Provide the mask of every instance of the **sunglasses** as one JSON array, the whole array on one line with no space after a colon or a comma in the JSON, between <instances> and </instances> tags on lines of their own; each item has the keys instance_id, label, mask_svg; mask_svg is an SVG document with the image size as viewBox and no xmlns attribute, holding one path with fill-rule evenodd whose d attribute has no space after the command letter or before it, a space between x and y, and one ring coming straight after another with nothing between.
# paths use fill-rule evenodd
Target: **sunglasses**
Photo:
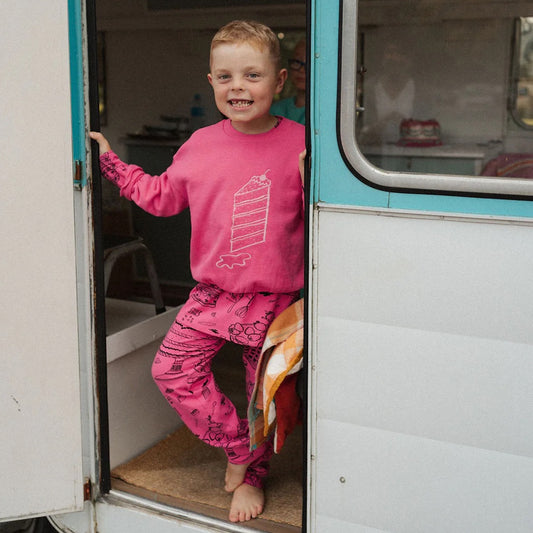
<instances>
[{"instance_id":1,"label":"sunglasses","mask_svg":"<svg viewBox=\"0 0 533 533\"><path fill-rule=\"evenodd\" d=\"M297 59L289 59L288 61L288 65L290 69L297 71L301 70L301 69L306 67L306 63L301 61Z\"/></svg>"}]
</instances>

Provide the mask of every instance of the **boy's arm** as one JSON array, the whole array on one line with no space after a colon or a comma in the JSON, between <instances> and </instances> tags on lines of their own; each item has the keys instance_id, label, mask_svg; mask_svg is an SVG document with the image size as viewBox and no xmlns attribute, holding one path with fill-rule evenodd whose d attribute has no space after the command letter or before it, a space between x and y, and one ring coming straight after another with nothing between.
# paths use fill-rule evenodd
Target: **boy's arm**
<instances>
[{"instance_id":1,"label":"boy's arm","mask_svg":"<svg viewBox=\"0 0 533 533\"><path fill-rule=\"evenodd\" d=\"M100 154L100 165L102 176L119 187L121 196L133 201L144 210L156 216L169 216L176 215L188 206L186 194L177 194L170 183L168 173L165 172L159 176L152 176L145 173L138 165L128 165L121 161L111 149L109 143L101 133L90 131L89 136L98 143Z\"/></svg>"}]
</instances>

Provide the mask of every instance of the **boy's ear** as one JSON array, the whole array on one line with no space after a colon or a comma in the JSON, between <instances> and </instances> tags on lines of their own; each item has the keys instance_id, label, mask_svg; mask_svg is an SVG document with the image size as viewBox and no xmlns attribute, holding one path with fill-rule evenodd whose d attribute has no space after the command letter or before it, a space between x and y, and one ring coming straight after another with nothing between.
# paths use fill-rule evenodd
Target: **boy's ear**
<instances>
[{"instance_id":1,"label":"boy's ear","mask_svg":"<svg viewBox=\"0 0 533 533\"><path fill-rule=\"evenodd\" d=\"M210 84L213 85L213 79L211 74L209 72L207 75L207 78Z\"/></svg>"},{"instance_id":2,"label":"boy's ear","mask_svg":"<svg viewBox=\"0 0 533 533\"><path fill-rule=\"evenodd\" d=\"M286 81L288 76L288 72L287 69L281 69L278 74L278 76L276 88L276 94L279 94L282 90Z\"/></svg>"}]
</instances>

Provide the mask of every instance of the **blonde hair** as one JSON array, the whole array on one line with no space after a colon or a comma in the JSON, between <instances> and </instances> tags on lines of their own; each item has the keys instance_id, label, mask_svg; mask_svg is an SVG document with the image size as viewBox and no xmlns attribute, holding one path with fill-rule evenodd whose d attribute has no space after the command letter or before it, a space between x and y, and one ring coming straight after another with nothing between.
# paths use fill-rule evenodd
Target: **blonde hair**
<instances>
[{"instance_id":1,"label":"blonde hair","mask_svg":"<svg viewBox=\"0 0 533 533\"><path fill-rule=\"evenodd\" d=\"M211 42L211 53L216 46L223 44L233 44L246 43L260 50L266 50L270 54L271 58L275 65L278 71L281 67L281 56L279 40L272 30L267 26L261 23L255 21L235 20L225 25L217 31Z\"/></svg>"}]
</instances>

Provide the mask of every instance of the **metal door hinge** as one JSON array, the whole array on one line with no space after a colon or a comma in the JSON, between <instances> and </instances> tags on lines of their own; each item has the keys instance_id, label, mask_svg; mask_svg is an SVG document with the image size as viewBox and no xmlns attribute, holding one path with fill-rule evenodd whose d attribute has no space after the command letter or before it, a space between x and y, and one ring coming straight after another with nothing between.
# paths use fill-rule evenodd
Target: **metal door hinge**
<instances>
[{"instance_id":1,"label":"metal door hinge","mask_svg":"<svg viewBox=\"0 0 533 533\"><path fill-rule=\"evenodd\" d=\"M79 160L75 160L74 162L73 183L75 190L81 190L83 186L82 180L83 176L83 162Z\"/></svg>"},{"instance_id":2,"label":"metal door hinge","mask_svg":"<svg viewBox=\"0 0 533 533\"><path fill-rule=\"evenodd\" d=\"M92 484L90 480L91 479L86 478L84 483L83 490L84 501L91 501L92 497Z\"/></svg>"}]
</instances>

